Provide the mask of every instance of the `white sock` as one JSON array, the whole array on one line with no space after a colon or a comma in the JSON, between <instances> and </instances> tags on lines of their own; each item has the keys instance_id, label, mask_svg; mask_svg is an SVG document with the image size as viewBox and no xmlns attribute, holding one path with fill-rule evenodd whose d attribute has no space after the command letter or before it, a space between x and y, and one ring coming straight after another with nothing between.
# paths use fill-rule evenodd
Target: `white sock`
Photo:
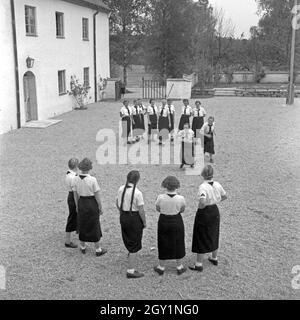
<instances>
[{"instance_id":1,"label":"white sock","mask_svg":"<svg viewBox=\"0 0 300 320\"><path fill-rule=\"evenodd\" d=\"M97 250L96 248L96 252L99 252L97 253L102 252L102 248L98 248Z\"/></svg>"},{"instance_id":2,"label":"white sock","mask_svg":"<svg viewBox=\"0 0 300 320\"><path fill-rule=\"evenodd\" d=\"M135 270L136 269L127 269L127 273L134 274Z\"/></svg>"},{"instance_id":3,"label":"white sock","mask_svg":"<svg viewBox=\"0 0 300 320\"><path fill-rule=\"evenodd\" d=\"M86 246L82 247L83 246L80 246L81 250L85 250L86 248Z\"/></svg>"},{"instance_id":4,"label":"white sock","mask_svg":"<svg viewBox=\"0 0 300 320\"><path fill-rule=\"evenodd\" d=\"M157 267L158 268L163 271L165 270L165 267L160 266L159 264Z\"/></svg>"},{"instance_id":5,"label":"white sock","mask_svg":"<svg viewBox=\"0 0 300 320\"><path fill-rule=\"evenodd\" d=\"M202 267L204 265L200 262L196 262L195 266L200 267Z\"/></svg>"},{"instance_id":6,"label":"white sock","mask_svg":"<svg viewBox=\"0 0 300 320\"><path fill-rule=\"evenodd\" d=\"M180 270L184 268L182 264L179 266L177 266L177 269Z\"/></svg>"},{"instance_id":7,"label":"white sock","mask_svg":"<svg viewBox=\"0 0 300 320\"><path fill-rule=\"evenodd\" d=\"M219 260L218 259L217 257L215 258L214 259L211 255L211 259L215 261Z\"/></svg>"}]
</instances>

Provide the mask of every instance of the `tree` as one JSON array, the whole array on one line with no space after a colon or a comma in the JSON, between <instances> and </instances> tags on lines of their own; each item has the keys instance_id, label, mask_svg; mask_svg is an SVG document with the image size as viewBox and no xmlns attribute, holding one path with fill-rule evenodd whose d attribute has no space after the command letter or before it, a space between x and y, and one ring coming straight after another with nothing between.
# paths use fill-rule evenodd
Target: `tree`
<instances>
[{"instance_id":1,"label":"tree","mask_svg":"<svg viewBox=\"0 0 300 320\"><path fill-rule=\"evenodd\" d=\"M113 62L123 67L123 82L127 85L127 69L134 59L137 49L142 45L143 37L146 33L148 23L151 16L151 0L102 0L112 9L112 13L110 21L110 46L111 58Z\"/></svg>"},{"instance_id":2,"label":"tree","mask_svg":"<svg viewBox=\"0 0 300 320\"><path fill-rule=\"evenodd\" d=\"M291 36L291 19L292 17L291 10L294 4L294 0L287 0L283 1L273 0L257 0L260 16L257 40L262 47L262 56L263 64L275 69L287 69L289 61Z\"/></svg>"}]
</instances>

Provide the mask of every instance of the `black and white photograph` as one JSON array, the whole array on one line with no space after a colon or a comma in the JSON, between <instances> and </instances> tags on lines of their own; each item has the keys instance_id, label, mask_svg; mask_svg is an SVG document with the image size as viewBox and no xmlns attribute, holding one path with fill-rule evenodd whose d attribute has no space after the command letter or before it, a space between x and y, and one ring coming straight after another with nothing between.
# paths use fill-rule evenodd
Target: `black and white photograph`
<instances>
[{"instance_id":1,"label":"black and white photograph","mask_svg":"<svg viewBox=\"0 0 300 320\"><path fill-rule=\"evenodd\" d=\"M0 304L13 300L83 300L95 303L97 317L130 317L147 315L174 316L192 315L200 317L201 301L238 300L300 300L300 0L0 0L0 191Z\"/></svg>"}]
</instances>

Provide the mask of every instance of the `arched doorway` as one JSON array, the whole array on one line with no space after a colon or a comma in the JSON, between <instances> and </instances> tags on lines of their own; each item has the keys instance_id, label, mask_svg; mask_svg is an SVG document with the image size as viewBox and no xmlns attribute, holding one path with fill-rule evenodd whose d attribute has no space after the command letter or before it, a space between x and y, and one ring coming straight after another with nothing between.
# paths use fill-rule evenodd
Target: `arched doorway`
<instances>
[{"instance_id":1,"label":"arched doorway","mask_svg":"<svg viewBox=\"0 0 300 320\"><path fill-rule=\"evenodd\" d=\"M38 120L37 104L36 87L35 75L30 71L29 71L25 73L23 77L24 93L25 112L26 118L26 122L33 120Z\"/></svg>"}]
</instances>

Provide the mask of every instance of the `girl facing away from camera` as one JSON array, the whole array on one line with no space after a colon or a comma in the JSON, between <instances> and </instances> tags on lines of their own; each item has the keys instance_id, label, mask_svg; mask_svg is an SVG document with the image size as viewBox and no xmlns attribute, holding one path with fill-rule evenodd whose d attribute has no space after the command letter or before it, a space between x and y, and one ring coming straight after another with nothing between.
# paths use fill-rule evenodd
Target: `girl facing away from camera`
<instances>
[{"instance_id":1,"label":"girl facing away from camera","mask_svg":"<svg viewBox=\"0 0 300 320\"><path fill-rule=\"evenodd\" d=\"M81 172L79 175L74 178L73 191L78 214L78 226L80 245L80 250L84 255L86 252L86 242L93 242L96 250L96 256L102 256L108 251L100 247L100 241L102 234L100 223L100 215L103 214L100 196L100 188L96 178L91 176L89 173L92 168L92 160L85 158L79 163L78 167Z\"/></svg>"},{"instance_id":2,"label":"girl facing away from camera","mask_svg":"<svg viewBox=\"0 0 300 320\"><path fill-rule=\"evenodd\" d=\"M219 234L220 224L220 215L218 205L220 202L227 199L226 193L220 183L213 180L214 171L212 166L209 164L203 168L201 175L205 181L200 185L198 193L198 209L195 217L193 231L192 252L196 254L196 261L194 265L189 267L192 270L202 272L203 270L203 264L205 253L212 253L208 260L217 267L218 263Z\"/></svg>"},{"instance_id":3,"label":"girl facing away from camera","mask_svg":"<svg viewBox=\"0 0 300 320\"><path fill-rule=\"evenodd\" d=\"M136 187L140 179L140 172L135 170L129 172L127 176L126 184L119 188L117 196L116 205L120 214L120 222L123 242L128 252L128 261L127 278L133 279L136 278L140 278L144 276L144 274L136 270L136 258L137 254L142 248L142 242L143 230L146 226L146 218L144 208L144 201L142 192Z\"/></svg>"},{"instance_id":4,"label":"girl facing away from camera","mask_svg":"<svg viewBox=\"0 0 300 320\"><path fill-rule=\"evenodd\" d=\"M165 260L176 260L177 264L177 274L180 275L188 270L183 266L182 261L185 255L185 235L183 219L181 215L185 210L186 203L185 198L177 193L177 191L180 187L180 183L176 177L172 176L168 176L162 183L162 187L167 191L163 194L159 195L156 202L156 210L160 213L158 221L157 237L158 245L158 252L159 264L154 267L154 271L160 275L163 275L165 270Z\"/></svg>"}]
</instances>

